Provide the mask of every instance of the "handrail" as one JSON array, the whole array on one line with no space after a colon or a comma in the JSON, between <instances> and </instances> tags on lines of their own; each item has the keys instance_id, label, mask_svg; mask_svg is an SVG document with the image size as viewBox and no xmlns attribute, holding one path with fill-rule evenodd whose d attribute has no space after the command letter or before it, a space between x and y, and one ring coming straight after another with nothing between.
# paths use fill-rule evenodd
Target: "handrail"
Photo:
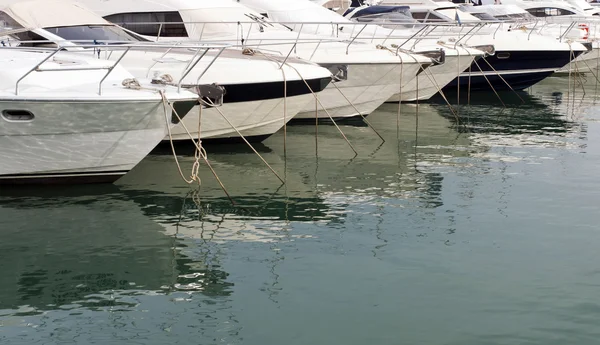
<instances>
[{"instance_id":1,"label":"handrail","mask_svg":"<svg viewBox=\"0 0 600 345\"><path fill-rule=\"evenodd\" d=\"M217 54L200 75L197 79L198 82L204 75L216 60L222 53L225 49L227 47L223 47ZM181 78L179 86L180 86L183 79L184 78ZM191 69L190 70L191 72Z\"/></svg>"},{"instance_id":2,"label":"handrail","mask_svg":"<svg viewBox=\"0 0 600 345\"><path fill-rule=\"evenodd\" d=\"M279 67L279 69L283 68L284 65L294 49L295 49L296 45L297 44L294 44L283 61Z\"/></svg>"},{"instance_id":3,"label":"handrail","mask_svg":"<svg viewBox=\"0 0 600 345\"><path fill-rule=\"evenodd\" d=\"M197 55L201 52L199 48L194 54L184 69L178 83L178 91L180 91L181 85L183 80L191 71L202 59L208 52L208 50L204 50L204 51L197 60L195 60Z\"/></svg>"},{"instance_id":4,"label":"handrail","mask_svg":"<svg viewBox=\"0 0 600 345\"><path fill-rule=\"evenodd\" d=\"M271 21L270 24L299 24L304 25L315 24L319 27L324 24L351 26L353 27L352 33L348 36L352 42L365 40L366 38L354 34L354 28L358 25L362 26L361 34L365 27L376 25L379 26L386 23L376 22L342 22L338 23L332 22L309 22L283 21L279 22ZM404 27L396 28L402 23L394 22L395 28L388 32L383 32L379 38L376 31L371 37L370 35L369 40L380 39L387 41L391 39L413 39L417 36ZM200 21L186 21L182 22L147 22L143 23L139 22L135 24L157 25L182 24L202 24L203 33L207 24L228 24L255 23L255 21L240 21L222 22ZM456 27L456 23L443 22L437 23L417 23L419 27L423 28L440 27ZM315 42L315 38L302 38L300 35L295 38L298 44ZM488 23L501 23L501 21L472 21L475 26L482 26ZM256 40L257 38L250 35L250 30L246 35L246 41L244 45L249 44L249 40ZM226 40L222 37L216 37L212 40L216 42L233 41L230 39ZM275 40L280 41L280 38L268 38L260 37L261 41ZM440 37L448 35L457 35L457 33L438 33ZM464 21L461 26L467 26L471 22ZM419 39L434 39L424 35ZM123 22L122 24L134 24L129 22ZM471 32L474 36L477 32ZM289 32L287 28L284 32ZM339 34L336 30L334 34ZM459 33L458 36L464 36ZM412 20L409 24L413 24ZM318 41L319 44L323 41ZM289 44L294 44L290 41ZM320 33L324 36L326 34Z\"/></svg>"},{"instance_id":5,"label":"handrail","mask_svg":"<svg viewBox=\"0 0 600 345\"><path fill-rule=\"evenodd\" d=\"M131 47L128 47L125 51L115 62L109 69L102 79L101 79L99 83L99 87L98 91L99 95L102 95L102 85L104 81L108 76L121 61L128 52L130 51Z\"/></svg>"},{"instance_id":6,"label":"handrail","mask_svg":"<svg viewBox=\"0 0 600 345\"><path fill-rule=\"evenodd\" d=\"M528 35L528 40L530 40L530 37L532 33L535 29L537 27L538 21L536 21L533 28L530 31Z\"/></svg>"},{"instance_id":7,"label":"handrail","mask_svg":"<svg viewBox=\"0 0 600 345\"><path fill-rule=\"evenodd\" d=\"M474 26L474 27L461 37L453 43L455 43L454 45L455 50L459 42L473 31L478 28L478 26Z\"/></svg>"},{"instance_id":8,"label":"handrail","mask_svg":"<svg viewBox=\"0 0 600 345\"><path fill-rule=\"evenodd\" d=\"M184 79L194 68L210 50L218 50L211 62L206 66L198 78L198 81L230 45L216 45L181 43L175 44L133 44L120 42L120 45L102 45L103 49L108 50L124 50L120 57L108 66L97 66L54 68L41 68L42 65L54 57L60 52L76 53L78 52L89 53L89 48L98 48L98 44L81 44L74 46L65 46L56 41L57 48L39 47L24 47L20 46L10 47L0 47L2 49L49 53L42 60L37 63L17 80L15 84L15 95L19 95L19 86L21 82L33 72L85 71L96 70L106 70L106 72L98 83L98 94L102 95L102 87L104 82L112 72L121 62L126 55L134 48L167 48L167 51L163 54L161 58L170 52L175 48L192 49L197 49L193 57L183 70L181 77L177 83L179 93ZM41 41L19 41L19 43L32 43ZM148 69L147 76L152 68L155 64ZM68 50L71 48L79 48L74 50Z\"/></svg>"},{"instance_id":9,"label":"handrail","mask_svg":"<svg viewBox=\"0 0 600 345\"><path fill-rule=\"evenodd\" d=\"M258 38L250 35L250 30L247 30L243 47L249 46L260 47L270 45L264 42L278 41L272 45L284 45L289 44L293 46L303 43L318 43L310 56L314 56L316 50L326 39L304 38L301 36L304 25L312 22L284 22L287 23L300 23L300 29L294 39L287 42L280 42L285 39L278 37L262 37ZM403 26L402 30L390 29L380 35L384 42L394 39L398 39L407 40L400 45L404 46L409 41L413 39L417 39L416 43L426 39L434 39L427 34L436 31L438 27L456 27L451 23L421 23L416 32L410 32L410 35L404 34L405 30ZM349 52L349 47L356 42L367 39L371 41L378 37L377 32L367 38L360 35L368 26L378 25L381 23L367 23L345 22L341 25L361 26L361 31L357 34L352 34L343 38L335 39L331 39L331 41L348 42L346 51ZM438 38L448 35L453 37L457 35L463 39L467 36L476 34L476 31L480 31L482 26L481 22L477 22L478 24L474 26L476 30L469 28L467 34L452 32L435 32ZM219 38L215 38L214 41L222 42L233 41L233 39ZM203 29L209 22L196 22L203 24ZM323 26L325 22L313 22ZM231 24L238 24L246 22L231 22ZM333 26L340 24L328 23ZM258 44L251 41L259 40ZM394 25L397 27L401 24L395 23ZM252 25L255 21L248 21ZM149 23L155 25L160 23ZM339 33L335 31L336 36ZM401 32L400 36L397 31ZM161 22L164 24L169 22ZM218 22L222 24L225 22Z\"/></svg>"},{"instance_id":10,"label":"handrail","mask_svg":"<svg viewBox=\"0 0 600 345\"><path fill-rule=\"evenodd\" d=\"M348 45L347 44L346 50L346 54L348 54L349 49L350 45L354 42L366 27L366 24L359 32L355 37L354 36Z\"/></svg>"},{"instance_id":11,"label":"handrail","mask_svg":"<svg viewBox=\"0 0 600 345\"><path fill-rule=\"evenodd\" d=\"M26 77L39 67L41 65L57 54L60 50L60 48L57 48L54 52L50 54L45 58L37 64L26 73L17 80L15 86L15 95L18 95L18 87L20 82Z\"/></svg>"},{"instance_id":12,"label":"handrail","mask_svg":"<svg viewBox=\"0 0 600 345\"><path fill-rule=\"evenodd\" d=\"M166 22L157 21L153 22L122 22L113 22L111 23L119 26L128 25L170 25L193 24L245 24L256 23L256 21L188 21ZM276 21L270 20L269 24L297 25L301 24L314 25L330 24L339 25L381 25L381 23L375 21L371 22L339 21L341 22L331 21ZM467 21L461 21L462 24L493 23L503 22L498 20L471 20ZM434 22L422 22L408 21L404 22L400 21L396 21L393 23L413 24L426 25ZM435 24L446 24L449 26L457 26L457 23L440 20L439 22L435 20Z\"/></svg>"},{"instance_id":13,"label":"handrail","mask_svg":"<svg viewBox=\"0 0 600 345\"><path fill-rule=\"evenodd\" d=\"M559 40L562 41L562 40L574 27L577 23L573 22L566 28L564 33L563 33L559 36Z\"/></svg>"}]
</instances>

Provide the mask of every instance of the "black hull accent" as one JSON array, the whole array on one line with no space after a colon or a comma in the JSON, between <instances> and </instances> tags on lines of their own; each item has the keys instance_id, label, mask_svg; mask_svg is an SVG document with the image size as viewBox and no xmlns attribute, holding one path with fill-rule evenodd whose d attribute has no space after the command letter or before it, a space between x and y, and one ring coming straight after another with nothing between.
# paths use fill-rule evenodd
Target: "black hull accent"
<instances>
[{"instance_id":1,"label":"black hull accent","mask_svg":"<svg viewBox=\"0 0 600 345\"><path fill-rule=\"evenodd\" d=\"M113 183L126 174L129 171L119 171L84 172L80 173L64 173L30 174L0 175L0 185L14 185L43 184L47 185L51 184L55 185L76 184L88 184Z\"/></svg>"},{"instance_id":2,"label":"black hull accent","mask_svg":"<svg viewBox=\"0 0 600 345\"><path fill-rule=\"evenodd\" d=\"M553 69L559 69L565 66L571 61L571 57L575 58L584 53L579 51L572 52L566 51L496 51L494 55L483 58L477 61L478 64L482 71L501 71L516 70ZM471 71L479 71L478 65L474 63L471 67Z\"/></svg>"},{"instance_id":3,"label":"black hull accent","mask_svg":"<svg viewBox=\"0 0 600 345\"><path fill-rule=\"evenodd\" d=\"M495 55L479 59L470 66L470 68L464 71L460 78L457 78L443 88L444 92L450 92L455 91L460 87L461 91L467 91L470 82L470 91L490 91L492 88L496 90L523 90L539 82L552 74L556 70L560 69L570 62L571 58L575 58L584 52L555 51L496 51ZM475 73L487 72L487 79L480 75L471 77L469 82L468 71ZM500 74L502 78L497 75Z\"/></svg>"},{"instance_id":4,"label":"black hull accent","mask_svg":"<svg viewBox=\"0 0 600 345\"><path fill-rule=\"evenodd\" d=\"M499 74L503 77L501 78L497 74L484 76L471 76L470 81L471 84L470 89L471 92L484 91L492 91L492 86L495 91L504 91L512 89L515 90L522 90L534 85L553 74L553 71L548 71L546 72L510 74ZM444 92L456 92L458 87L458 77L443 89ZM460 77L460 87L461 91L468 91L469 77Z\"/></svg>"},{"instance_id":5,"label":"black hull accent","mask_svg":"<svg viewBox=\"0 0 600 345\"><path fill-rule=\"evenodd\" d=\"M366 125L361 116L357 114L356 116L332 117L335 122L340 124L355 125ZM304 118L298 119L294 118L288 122L288 125L298 125L315 124L315 118ZM330 124L332 123L331 119L327 117L328 118L318 118L318 123L326 124ZM363 114L364 118L368 116L368 114Z\"/></svg>"},{"instance_id":6,"label":"black hull accent","mask_svg":"<svg viewBox=\"0 0 600 345\"><path fill-rule=\"evenodd\" d=\"M207 146L214 145L242 144L243 143L245 144L244 140L240 137L229 137L227 138L214 138L202 139L202 143ZM246 136L245 137L246 140L251 143L260 143L268 138L273 134L264 134L266 135Z\"/></svg>"},{"instance_id":7,"label":"black hull accent","mask_svg":"<svg viewBox=\"0 0 600 345\"><path fill-rule=\"evenodd\" d=\"M275 99L284 97L284 81L250 84L222 85L225 89L225 94L223 98L223 103L233 103ZM310 94L311 92L303 80L294 80L292 81L287 81L286 90L287 97ZM314 93L324 90L327 85L332 81L330 77L317 79L306 79L306 81Z\"/></svg>"}]
</instances>

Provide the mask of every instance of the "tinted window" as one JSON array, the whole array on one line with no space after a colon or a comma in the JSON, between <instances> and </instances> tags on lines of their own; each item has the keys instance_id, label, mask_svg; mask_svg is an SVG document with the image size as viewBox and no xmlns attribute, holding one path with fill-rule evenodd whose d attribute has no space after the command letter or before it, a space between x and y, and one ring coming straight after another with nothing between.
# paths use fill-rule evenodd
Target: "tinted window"
<instances>
[{"instance_id":1,"label":"tinted window","mask_svg":"<svg viewBox=\"0 0 600 345\"><path fill-rule=\"evenodd\" d=\"M157 36L160 27L160 37L188 37L182 18L178 12L157 12L145 13L142 12L138 13L125 13L106 16L105 19L114 23L122 26L132 31L142 35ZM172 24L163 24L161 29L160 23L174 23ZM134 24L136 23L145 23L143 24Z\"/></svg>"},{"instance_id":2,"label":"tinted window","mask_svg":"<svg viewBox=\"0 0 600 345\"><path fill-rule=\"evenodd\" d=\"M445 21L442 17L438 16L433 13L429 12L412 12L412 17L420 22L443 22Z\"/></svg>"},{"instance_id":3,"label":"tinted window","mask_svg":"<svg viewBox=\"0 0 600 345\"><path fill-rule=\"evenodd\" d=\"M498 19L489 14L485 13L469 13L479 19L483 20L487 20L492 21Z\"/></svg>"},{"instance_id":4,"label":"tinted window","mask_svg":"<svg viewBox=\"0 0 600 345\"><path fill-rule=\"evenodd\" d=\"M539 17L559 16L564 15L572 15L576 13L564 9L556 8L545 7L543 8L538 8L528 9L527 11L534 16Z\"/></svg>"},{"instance_id":5,"label":"tinted window","mask_svg":"<svg viewBox=\"0 0 600 345\"><path fill-rule=\"evenodd\" d=\"M66 40L75 41L90 41L94 40L103 41L123 41L136 42L141 40L136 36L134 36L119 27L110 25L99 25L95 26L78 26L62 27L44 28L49 32L58 36Z\"/></svg>"}]
</instances>

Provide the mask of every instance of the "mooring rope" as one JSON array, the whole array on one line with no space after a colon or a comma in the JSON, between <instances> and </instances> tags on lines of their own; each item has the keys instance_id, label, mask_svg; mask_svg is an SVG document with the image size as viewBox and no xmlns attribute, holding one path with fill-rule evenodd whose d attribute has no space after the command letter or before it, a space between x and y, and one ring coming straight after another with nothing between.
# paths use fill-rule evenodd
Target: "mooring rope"
<instances>
[{"instance_id":1,"label":"mooring rope","mask_svg":"<svg viewBox=\"0 0 600 345\"><path fill-rule=\"evenodd\" d=\"M347 143L356 155L358 155L358 153L348 139L336 122L325 107L323 105L316 94L305 79L301 74L294 66L289 64L285 61L281 64L293 69L302 80L308 89L319 104L328 116L329 118L338 130ZM279 63L277 60L257 50L255 52L260 54L264 57L274 62Z\"/></svg>"},{"instance_id":2,"label":"mooring rope","mask_svg":"<svg viewBox=\"0 0 600 345\"><path fill-rule=\"evenodd\" d=\"M205 100L200 97L200 103L211 107L217 111L235 131L242 139L252 150L283 184L285 182L273 168L269 164L258 152L253 146L245 137L217 106L209 99Z\"/></svg>"},{"instance_id":3,"label":"mooring rope","mask_svg":"<svg viewBox=\"0 0 600 345\"><path fill-rule=\"evenodd\" d=\"M200 137L200 133L198 133L198 142L197 142L184 123L176 110L168 100L163 90L160 91L165 111L165 118L167 126L169 139L175 162L181 177L186 183L191 184L197 182L200 186L201 180L198 175L199 162L200 158L207 159L207 153L201 145ZM189 179L185 177L181 165L177 156L171 129L171 125L168 116L168 109L170 109L177 118L180 124L184 129L196 147L195 162L193 163L191 175ZM201 104L199 108L203 108Z\"/></svg>"},{"instance_id":4,"label":"mooring rope","mask_svg":"<svg viewBox=\"0 0 600 345\"><path fill-rule=\"evenodd\" d=\"M214 169L208 159L207 154L198 137L199 142L196 141L184 123L176 110L168 100L163 90L159 90L160 93L163 99L163 103L165 106L165 116L172 152L174 156L181 178L189 184L193 184L196 180L200 185L200 179L198 175L199 158L202 158L209 168L222 189L232 204L235 205L235 202L230 195ZM175 115L195 146L197 151L195 155L196 161L193 166L192 171L192 175L190 180L186 179L182 170L176 153L168 116L166 105L170 108ZM202 107L201 103L199 106Z\"/></svg>"}]
</instances>

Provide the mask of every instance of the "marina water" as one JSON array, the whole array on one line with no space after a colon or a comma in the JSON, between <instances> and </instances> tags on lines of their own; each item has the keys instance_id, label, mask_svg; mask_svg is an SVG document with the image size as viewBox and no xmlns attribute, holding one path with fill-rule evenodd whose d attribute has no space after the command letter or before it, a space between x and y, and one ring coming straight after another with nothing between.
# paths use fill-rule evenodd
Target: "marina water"
<instances>
[{"instance_id":1,"label":"marina water","mask_svg":"<svg viewBox=\"0 0 600 345\"><path fill-rule=\"evenodd\" d=\"M590 82L573 94L567 78L550 78L527 92L502 95L505 109L494 95L471 95L470 106L461 107L457 119L443 103L384 105L368 119L386 140L384 144L366 125L347 124L340 127L359 153L356 157L333 125L289 125L285 139L282 130L255 148L288 181L283 187L250 149L243 146L208 147L209 157L236 205L231 203L204 165L201 170L202 187L191 189L181 181L169 149L159 149L113 186L3 188L0 192L0 343L5 344L556 344L598 344L600 267L596 257L600 243L597 214L600 197L600 105ZM194 154L180 147L180 159L188 172Z\"/></svg>"}]
</instances>

